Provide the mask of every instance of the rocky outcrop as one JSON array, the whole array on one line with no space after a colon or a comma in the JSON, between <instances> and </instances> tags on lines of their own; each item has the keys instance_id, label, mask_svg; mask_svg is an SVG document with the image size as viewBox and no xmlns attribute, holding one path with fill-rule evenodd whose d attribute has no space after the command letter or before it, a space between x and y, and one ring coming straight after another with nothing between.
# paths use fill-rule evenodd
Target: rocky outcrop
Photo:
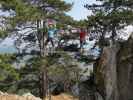
<instances>
[{"instance_id":1,"label":"rocky outcrop","mask_svg":"<svg viewBox=\"0 0 133 100\"><path fill-rule=\"evenodd\" d=\"M114 45L110 47L105 47L101 56L100 59L96 65L98 65L94 68L95 76L95 84L96 82L98 92L101 94L104 100L133 100L133 36L131 36L129 40L127 42L123 43L122 44L118 46L119 45Z\"/></svg>"},{"instance_id":2,"label":"rocky outcrop","mask_svg":"<svg viewBox=\"0 0 133 100\"><path fill-rule=\"evenodd\" d=\"M86 81L79 83L79 100L95 100L95 91L94 82L93 78L94 80L93 76L94 75L90 76L90 79Z\"/></svg>"},{"instance_id":3,"label":"rocky outcrop","mask_svg":"<svg viewBox=\"0 0 133 100\"><path fill-rule=\"evenodd\" d=\"M95 70L95 80L96 78L95 82L97 86L97 88L99 92L102 96L104 100L118 100L117 87L117 79L116 75L117 77L116 62L116 55L118 51L118 49L116 45L109 47L105 47L103 50L103 52L100 59L98 63L98 65Z\"/></svg>"},{"instance_id":4,"label":"rocky outcrop","mask_svg":"<svg viewBox=\"0 0 133 100\"><path fill-rule=\"evenodd\" d=\"M118 62L117 63L117 80L118 88L119 96L119 100L133 100L133 33L132 35L128 41L122 45L120 50L117 55Z\"/></svg>"}]
</instances>

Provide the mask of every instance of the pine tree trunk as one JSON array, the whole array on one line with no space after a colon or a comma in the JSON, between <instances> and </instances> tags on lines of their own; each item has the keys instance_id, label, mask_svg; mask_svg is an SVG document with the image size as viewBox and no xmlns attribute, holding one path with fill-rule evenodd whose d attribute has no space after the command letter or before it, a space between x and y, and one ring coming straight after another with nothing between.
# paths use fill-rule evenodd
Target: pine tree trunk
<instances>
[{"instance_id":1,"label":"pine tree trunk","mask_svg":"<svg viewBox=\"0 0 133 100\"><path fill-rule=\"evenodd\" d=\"M43 65L42 64L41 69L43 68L44 69L40 71L41 73L40 77L41 75L40 80L40 94L43 99L44 100L45 100L46 97L48 93L48 79L47 72L47 68L45 67L48 67ZM45 37L45 33L40 31L41 23L41 21L39 20L37 20L37 37L39 45L40 51L40 56L42 59L45 55L44 52L45 54L44 50L45 52L45 43L44 39ZM45 27L45 24L44 26L45 22L43 20L43 27Z\"/></svg>"},{"instance_id":2,"label":"pine tree trunk","mask_svg":"<svg viewBox=\"0 0 133 100\"><path fill-rule=\"evenodd\" d=\"M47 77L47 73L46 68L42 73L42 90L43 100L45 100L46 97L48 92L47 90L48 90Z\"/></svg>"}]
</instances>

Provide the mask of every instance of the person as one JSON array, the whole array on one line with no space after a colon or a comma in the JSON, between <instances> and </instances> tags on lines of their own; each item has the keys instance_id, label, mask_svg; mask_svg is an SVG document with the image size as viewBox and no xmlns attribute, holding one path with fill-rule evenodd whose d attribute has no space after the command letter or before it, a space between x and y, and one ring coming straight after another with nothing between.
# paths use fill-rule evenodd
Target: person
<instances>
[{"instance_id":1,"label":"person","mask_svg":"<svg viewBox=\"0 0 133 100\"><path fill-rule=\"evenodd\" d=\"M47 34L48 32L48 36L45 44L46 45L49 43L47 42L51 42L51 43L54 48L55 45L53 40L54 40L55 35L57 31L53 24L49 24L49 28Z\"/></svg>"},{"instance_id":2,"label":"person","mask_svg":"<svg viewBox=\"0 0 133 100\"><path fill-rule=\"evenodd\" d=\"M83 44L84 46L86 34L85 29L81 28L80 33L80 50L84 49L83 48Z\"/></svg>"}]
</instances>

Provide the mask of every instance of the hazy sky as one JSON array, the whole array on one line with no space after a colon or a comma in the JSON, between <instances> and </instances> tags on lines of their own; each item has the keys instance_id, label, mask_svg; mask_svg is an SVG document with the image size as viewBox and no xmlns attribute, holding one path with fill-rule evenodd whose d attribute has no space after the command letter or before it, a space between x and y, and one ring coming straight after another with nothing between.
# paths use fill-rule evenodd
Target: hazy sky
<instances>
[{"instance_id":1,"label":"hazy sky","mask_svg":"<svg viewBox=\"0 0 133 100\"><path fill-rule=\"evenodd\" d=\"M74 19L79 20L87 18L87 15L91 14L90 13L90 11L85 8L84 7L85 4L91 4L95 2L95 0L64 0L69 3L74 3L72 10L67 13L69 15L73 17Z\"/></svg>"},{"instance_id":2,"label":"hazy sky","mask_svg":"<svg viewBox=\"0 0 133 100\"><path fill-rule=\"evenodd\" d=\"M70 11L66 13L74 18L74 19L79 20L87 18L87 14L88 16L91 12L84 7L85 4L91 4L95 2L97 0L63 0L66 1L68 3L74 3L73 7L72 7L71 11ZM0 10L0 15L4 15L3 14ZM7 15L8 17L8 13L6 13ZM4 14L5 16L5 13Z\"/></svg>"}]
</instances>

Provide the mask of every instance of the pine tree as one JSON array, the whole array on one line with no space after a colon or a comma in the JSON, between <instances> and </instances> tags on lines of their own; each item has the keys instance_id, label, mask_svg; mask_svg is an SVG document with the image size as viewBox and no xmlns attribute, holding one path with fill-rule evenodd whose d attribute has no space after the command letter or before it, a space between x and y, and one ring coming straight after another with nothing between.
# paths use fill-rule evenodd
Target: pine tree
<instances>
[{"instance_id":1,"label":"pine tree","mask_svg":"<svg viewBox=\"0 0 133 100\"><path fill-rule=\"evenodd\" d=\"M1 54L0 57L0 87L1 91L15 92L16 91L12 88L15 83L16 85L16 81L18 81L20 77L19 78L19 73L17 71L13 66L12 63L13 65L13 63L16 59L15 55L13 55Z\"/></svg>"},{"instance_id":2,"label":"pine tree","mask_svg":"<svg viewBox=\"0 0 133 100\"><path fill-rule=\"evenodd\" d=\"M133 21L132 19L133 15L132 4L133 6L133 1L131 0L100 0L96 1L101 3L97 4L94 4L90 5L86 4L85 7L89 10L91 10L93 14L91 14L93 15L88 17L88 22L89 24L87 25L94 28L94 31L92 32L100 34L101 36L100 38L104 40L104 37L106 33L109 33L110 34L113 41L114 41L116 36L117 36L118 30L122 29L126 26L131 25Z\"/></svg>"},{"instance_id":3,"label":"pine tree","mask_svg":"<svg viewBox=\"0 0 133 100\"><path fill-rule=\"evenodd\" d=\"M30 28L31 30L29 33L36 37L40 51L40 58L43 58L45 55L45 41L44 41L46 36L46 32L47 32L45 24L47 18L57 19L56 16L64 14L64 12L70 10L70 9L72 5L70 4L66 4L66 2L61 0L24 0L1 0L0 3L2 5L1 9L4 11L9 11L11 14L12 15L8 17L7 16L6 21L8 21L10 27L7 27L7 31L11 32L9 33L13 32L20 33L17 31L20 31L25 30ZM43 66L39 66L45 69L44 70L40 70L41 80L40 78L41 83L42 83L40 87L41 87L41 97L42 95L45 99L47 92L47 72L46 67L42 65ZM31 44L29 45L35 45L36 41L32 42L34 37L28 39ZM20 36L18 40L20 40L24 38L25 34L26 33L18 35Z\"/></svg>"}]
</instances>

